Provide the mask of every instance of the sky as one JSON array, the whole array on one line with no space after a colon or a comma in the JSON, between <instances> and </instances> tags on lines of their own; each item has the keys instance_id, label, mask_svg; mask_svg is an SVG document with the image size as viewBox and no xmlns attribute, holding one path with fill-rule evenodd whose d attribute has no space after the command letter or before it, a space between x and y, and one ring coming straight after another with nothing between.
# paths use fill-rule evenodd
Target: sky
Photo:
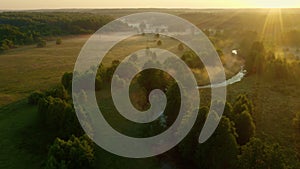
<instances>
[{"instance_id":1,"label":"sky","mask_svg":"<svg viewBox=\"0 0 300 169\"><path fill-rule=\"evenodd\" d=\"M300 0L0 0L0 9L16 10L29 9L49 9L72 8L300 8Z\"/></svg>"}]
</instances>

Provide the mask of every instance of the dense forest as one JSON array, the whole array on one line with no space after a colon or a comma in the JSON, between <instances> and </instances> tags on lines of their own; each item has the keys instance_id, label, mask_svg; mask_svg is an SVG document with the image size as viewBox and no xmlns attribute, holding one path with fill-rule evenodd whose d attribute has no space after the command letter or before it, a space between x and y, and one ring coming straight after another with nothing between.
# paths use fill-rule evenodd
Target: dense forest
<instances>
[{"instance_id":1,"label":"dense forest","mask_svg":"<svg viewBox=\"0 0 300 169\"><path fill-rule=\"evenodd\" d=\"M41 42L44 38L70 35L83 34L89 34L93 33L113 19L113 17L94 14L86 13L72 13L64 12L56 13L22 12L5 12L0 14L0 52L6 50L16 47L20 45L27 45Z\"/></svg>"}]
</instances>

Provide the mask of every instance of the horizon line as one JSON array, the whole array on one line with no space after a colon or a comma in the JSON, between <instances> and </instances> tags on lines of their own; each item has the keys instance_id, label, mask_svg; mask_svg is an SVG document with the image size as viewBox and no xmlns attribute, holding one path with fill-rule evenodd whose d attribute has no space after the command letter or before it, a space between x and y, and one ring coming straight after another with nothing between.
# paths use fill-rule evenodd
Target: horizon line
<instances>
[{"instance_id":1,"label":"horizon line","mask_svg":"<svg viewBox=\"0 0 300 169\"><path fill-rule=\"evenodd\" d=\"M15 9L1 9L0 7L0 11L25 11L44 10L72 10L70 9L77 10L86 10L97 9L102 10L100 9L120 10L129 9L133 10L142 9L166 9L189 10L209 10L207 9L213 10L217 10L236 9L300 9L300 7L205 7L201 8L185 7L105 7L101 8L87 7L77 8L79 7L68 7L64 8L33 8Z\"/></svg>"}]
</instances>

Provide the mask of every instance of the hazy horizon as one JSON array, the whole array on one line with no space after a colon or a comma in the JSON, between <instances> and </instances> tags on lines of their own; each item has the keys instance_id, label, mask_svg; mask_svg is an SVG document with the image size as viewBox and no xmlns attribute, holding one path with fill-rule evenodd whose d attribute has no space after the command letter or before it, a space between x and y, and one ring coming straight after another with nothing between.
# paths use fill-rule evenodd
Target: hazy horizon
<instances>
[{"instance_id":1,"label":"hazy horizon","mask_svg":"<svg viewBox=\"0 0 300 169\"><path fill-rule=\"evenodd\" d=\"M57 0L53 0L49 2L46 2L38 0L29 0L25 1L19 0L2 0L0 10L24 10L47 9L109 9L144 8L159 8L182 9L219 9L252 8L300 8L300 2L295 0L288 0L284 1L276 0L243 0L245 1L237 0L229 0L225 1L217 0L171 0L166 0L162 1L154 0L146 0L142 1L138 0L132 0L122 1L114 0L106 1L88 0L84 2L77 0L67 0L61 1Z\"/></svg>"}]
</instances>

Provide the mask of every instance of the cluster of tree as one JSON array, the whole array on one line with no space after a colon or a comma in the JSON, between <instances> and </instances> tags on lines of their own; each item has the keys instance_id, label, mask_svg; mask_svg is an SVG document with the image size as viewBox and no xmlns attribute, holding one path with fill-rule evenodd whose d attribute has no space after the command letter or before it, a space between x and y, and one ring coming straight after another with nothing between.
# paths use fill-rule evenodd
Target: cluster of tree
<instances>
[{"instance_id":1,"label":"cluster of tree","mask_svg":"<svg viewBox=\"0 0 300 169\"><path fill-rule=\"evenodd\" d=\"M61 79L61 83L68 92L71 93L72 89L72 85L73 73L69 73L68 72L64 73L64 74Z\"/></svg>"},{"instance_id":2,"label":"cluster of tree","mask_svg":"<svg viewBox=\"0 0 300 169\"><path fill-rule=\"evenodd\" d=\"M298 71L299 61L296 60L288 61L287 56L284 56L285 58L276 57L274 52L271 51L267 52L262 42L253 42L252 46L248 52L249 52L245 57L245 68L248 72L250 74L258 74L270 79L276 80L293 79L293 80L297 79L297 74L296 72Z\"/></svg>"},{"instance_id":3,"label":"cluster of tree","mask_svg":"<svg viewBox=\"0 0 300 169\"><path fill-rule=\"evenodd\" d=\"M180 154L181 162L195 168L208 169L212 168L217 169L228 169L232 168L243 169L262 169L267 168L274 169L297 168L299 163L295 157L291 163L291 154L287 155L283 148L276 144L270 144L255 137L255 124L252 116L255 112L251 100L248 99L246 95L239 95L233 103L217 102L213 104L224 104L225 109L222 118L215 114L215 118L220 120L218 127L210 139L204 143L199 144L198 139L201 130L208 115L209 109L205 107L200 108L195 125L186 138L170 153L176 157ZM93 165L94 154L93 149L93 144L84 135L76 116L69 93L72 89L72 80L73 76L79 76L83 78L82 84L85 77L93 75L88 71L82 75L70 73L65 73L60 81L62 85L44 93L40 92L33 93L28 99L29 103L38 105L38 109L42 122L47 128L47 132L53 132L58 137L50 148L46 165L46 169L71 168L91 168ZM145 136L155 135L172 125L176 119L181 102L181 98L178 86L175 81L162 71L154 69L148 69L138 74L132 85L138 84L143 90L143 95L148 96L153 89L160 89L166 92L168 101L163 117L151 124L150 128L147 128ZM100 88L110 82L113 75L120 62L116 60L112 62L111 66L106 68L102 65L97 68L96 85L98 84ZM133 56L127 66L129 70L135 71L134 62L138 56ZM126 80L127 75L125 71L120 76ZM156 61L154 59L146 64L152 64ZM300 120L296 118L295 123ZM148 102L145 102L146 106L147 107Z\"/></svg>"},{"instance_id":4,"label":"cluster of tree","mask_svg":"<svg viewBox=\"0 0 300 169\"><path fill-rule=\"evenodd\" d=\"M138 74L139 75L137 81L141 87L142 86L145 89L146 93L145 93L147 97L153 89L159 89L163 91L170 85L170 80L169 82L170 77L168 74L160 70L156 69L147 69ZM147 63L150 64L152 63Z\"/></svg>"},{"instance_id":5,"label":"cluster of tree","mask_svg":"<svg viewBox=\"0 0 300 169\"><path fill-rule=\"evenodd\" d=\"M286 45L293 46L298 46L298 45L300 42L300 31L298 30L292 30L288 31L288 32L284 34L284 42Z\"/></svg>"},{"instance_id":6,"label":"cluster of tree","mask_svg":"<svg viewBox=\"0 0 300 169\"><path fill-rule=\"evenodd\" d=\"M0 23L0 50L6 50L15 47L16 45L31 44L39 38L41 36L36 32L22 32L19 27L13 25L5 24L0 21L1 25Z\"/></svg>"},{"instance_id":7,"label":"cluster of tree","mask_svg":"<svg viewBox=\"0 0 300 169\"><path fill-rule=\"evenodd\" d=\"M69 97L69 93L68 93L63 85L59 85L46 91L44 93L40 91L36 91L31 94L28 98L28 103L32 105L38 105L38 104L40 100L50 96L54 98L58 98L64 100L68 100L70 96Z\"/></svg>"},{"instance_id":8,"label":"cluster of tree","mask_svg":"<svg viewBox=\"0 0 300 169\"><path fill-rule=\"evenodd\" d=\"M208 107L202 107L199 111L197 121L189 135L177 146L177 153L180 153L184 164L191 166L195 168L208 169L212 168L217 169L237 168L238 169L249 169L268 168L272 169L276 168L280 169L289 168L298 168L292 164L297 164L296 162L291 164L287 155L279 145L266 143L255 137L255 128L254 121L251 115L253 112L253 107L251 101L244 95L237 96L237 98L232 107L231 103L226 102L223 117L219 117L216 114L216 118L220 118L220 122L214 134L205 143L199 144L198 139L202 128L207 117L208 111ZM225 103L219 102L216 104L223 104Z\"/></svg>"},{"instance_id":9,"label":"cluster of tree","mask_svg":"<svg viewBox=\"0 0 300 169\"><path fill-rule=\"evenodd\" d=\"M32 93L28 98L28 103L31 105L37 105L40 99L44 98L44 93L43 93L40 91L36 91Z\"/></svg>"},{"instance_id":10,"label":"cluster of tree","mask_svg":"<svg viewBox=\"0 0 300 169\"><path fill-rule=\"evenodd\" d=\"M189 134L177 148L184 162L197 168L209 168L222 169L231 168L246 169L253 168L257 169L270 168L296 168L288 160L283 150L279 145L266 143L254 137L255 131L255 125L252 117L253 111L253 106L250 100L244 95L240 95L233 104L225 103L225 110L224 114L217 129L211 138L206 142L202 144L198 144L198 138L202 127L207 117L208 108L203 107L199 110L199 114L195 125ZM30 96L29 103L34 104L39 103L39 113L43 115L45 120L44 123L59 133L63 133L62 137L66 140L58 138L56 140L50 148L46 165L46 169L67 168L91 168L94 156L92 144L84 137L77 138L71 135L81 136L82 132L75 134L81 130L76 119L74 122L75 113L68 100L70 98L65 93L71 89L72 79L73 73L65 73L62 79L62 87L53 89L44 93L36 92ZM167 124L171 125L177 117L175 111L179 109L180 101L179 89L178 86L174 85L167 85L167 92L168 103L166 111L167 115ZM119 63L115 60L109 68L104 68L100 66L97 77L103 79L110 77ZM146 80L152 79L154 82L165 78L161 77L155 70L154 72L141 74L140 77ZM151 130L161 130L162 124L156 123ZM136 80L143 85L150 86L148 90L151 91L151 85L147 83L143 83L143 80ZM70 130L69 126L75 127ZM156 133L156 131L150 131L148 132ZM163 84L157 88L162 86L166 87ZM224 104L221 102L217 104Z\"/></svg>"},{"instance_id":11,"label":"cluster of tree","mask_svg":"<svg viewBox=\"0 0 300 169\"><path fill-rule=\"evenodd\" d=\"M40 38L44 37L53 36L60 36L74 34L86 34L94 32L104 25L113 20L113 18L106 16L89 13L79 13L56 12L50 13L42 12L44 13L32 12L2 12L0 15L0 52L14 47L18 45L24 45L37 43L41 42ZM42 45L37 45L40 47Z\"/></svg>"},{"instance_id":12,"label":"cluster of tree","mask_svg":"<svg viewBox=\"0 0 300 169\"><path fill-rule=\"evenodd\" d=\"M96 70L95 85L95 90L99 90L104 87L102 86L108 85L111 81L115 71L121 62L118 60L113 60L110 66L108 67L104 67L101 63L98 68L94 67L92 67L88 70L83 73L77 73L79 72L71 73L66 73L62 76L61 83L66 90L70 93L72 90L72 81L74 78L74 83L75 83L82 88L80 89L88 89L86 88L85 88L87 79L93 79L94 73ZM128 72L135 71L136 71L136 67L133 63L134 60L131 61L126 64L123 65L127 67L126 72L121 72L124 74L121 74L122 78L128 78ZM136 56L133 56L134 59Z\"/></svg>"},{"instance_id":13,"label":"cluster of tree","mask_svg":"<svg viewBox=\"0 0 300 169\"><path fill-rule=\"evenodd\" d=\"M39 118L42 125L49 133L52 133L57 136L63 138L67 138L74 134L74 135L79 136L83 134L83 130L81 128L76 116L75 111L71 102L69 93L62 84L58 86L53 88L43 93L39 91L33 92L28 98L28 103L32 105L37 105L38 107Z\"/></svg>"},{"instance_id":14,"label":"cluster of tree","mask_svg":"<svg viewBox=\"0 0 300 169\"><path fill-rule=\"evenodd\" d=\"M266 71L267 76L272 79L285 79L289 78L293 76L292 71L291 73L292 68L289 63L288 63L286 59L273 59L275 60L270 60L267 64L268 69Z\"/></svg>"},{"instance_id":15,"label":"cluster of tree","mask_svg":"<svg viewBox=\"0 0 300 169\"><path fill-rule=\"evenodd\" d=\"M40 117L41 122L45 125L44 127L50 132L54 133L61 138L66 138L70 137L70 135L74 134L77 136L79 136L83 134L83 130L81 128L72 105L71 104L66 102L66 101L59 98L53 98L52 96L48 96L48 97L41 99L40 100L38 104L38 112L41 118Z\"/></svg>"},{"instance_id":16,"label":"cluster of tree","mask_svg":"<svg viewBox=\"0 0 300 169\"><path fill-rule=\"evenodd\" d=\"M92 75L92 70L96 69L91 67L91 70L82 74L74 73L65 73L61 79L61 85L45 92L40 92L38 91L31 94L28 99L28 103L34 105L38 105L38 112L40 116L40 122L48 133L51 133L57 137L53 144L51 145L48 153L48 157L45 164L47 169L59 169L64 168L68 169L83 168L93 168L94 154L94 144L85 136L83 136L84 133L77 119L70 95L72 88L72 81L74 76L78 76L78 81L73 83L84 83L86 78ZM96 90L98 85L100 90L103 85L110 82L113 75L120 62L114 59L110 67L105 67L101 64L97 70L96 83ZM135 71L134 65L129 62L127 66L129 70ZM120 76L127 78L126 72ZM157 78L156 73L154 73L153 78ZM136 59L133 55L132 62Z\"/></svg>"},{"instance_id":17,"label":"cluster of tree","mask_svg":"<svg viewBox=\"0 0 300 169\"><path fill-rule=\"evenodd\" d=\"M80 137L71 136L67 141L57 138L53 144L49 149L48 158L46 162L46 169L70 169L87 168L92 168L93 164L94 156L93 142L85 135Z\"/></svg>"},{"instance_id":18,"label":"cluster of tree","mask_svg":"<svg viewBox=\"0 0 300 169\"><path fill-rule=\"evenodd\" d=\"M238 169L267 169L265 168L274 169L299 168L299 162L298 162L296 154L294 152L290 152L285 150L280 146L277 144L268 143L261 140L257 138L252 138L246 145L241 147L241 152L239 156L238 154L238 161L236 167Z\"/></svg>"},{"instance_id":19,"label":"cluster of tree","mask_svg":"<svg viewBox=\"0 0 300 169\"><path fill-rule=\"evenodd\" d=\"M38 91L31 94L28 98L28 103L33 105L37 105L38 109L39 118L39 122L41 126L48 134L53 136L57 138L49 148L48 157L45 164L45 169L59 169L63 168L67 169L86 168L92 168L93 164L94 156L94 146L91 140L90 140L84 135L84 132L80 125L75 112L70 95L72 84L72 73L65 73L62 78L61 81L62 84L45 92L40 92Z\"/></svg>"}]
</instances>

